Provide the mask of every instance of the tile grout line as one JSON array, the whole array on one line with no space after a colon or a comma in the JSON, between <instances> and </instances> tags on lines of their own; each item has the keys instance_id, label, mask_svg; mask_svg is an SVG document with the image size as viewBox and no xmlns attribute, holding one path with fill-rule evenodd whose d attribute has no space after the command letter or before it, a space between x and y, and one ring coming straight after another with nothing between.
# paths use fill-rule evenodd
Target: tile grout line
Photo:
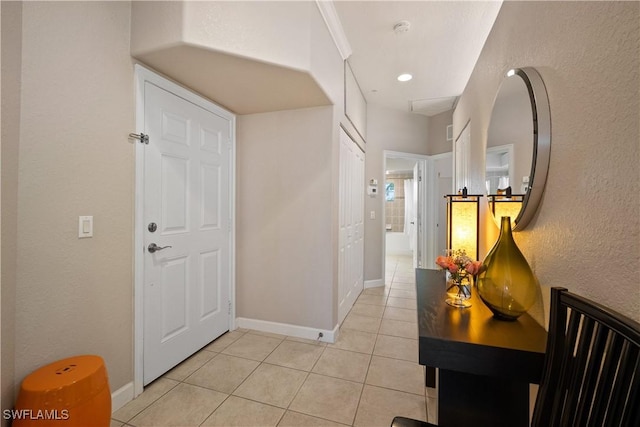
<instances>
[{"instance_id":1,"label":"tile grout line","mask_svg":"<svg viewBox=\"0 0 640 427\"><path fill-rule=\"evenodd\" d=\"M177 383L159 396L134 415L131 420L150 407L180 384L185 384L203 389L219 392L218 390L185 382L211 361L215 359L220 355L258 362L256 366L225 398L204 420L203 424L209 418L232 396L283 410L282 414L275 425L281 424L288 411L305 415L328 421L334 422L326 418L290 410L291 405L298 395L306 382L313 372L329 346L322 346L322 350L315 359L309 370L280 365L265 361L287 341L287 336L279 336L280 342L261 360L249 359L245 357L223 352L243 337L248 335L274 338L274 337L257 333L252 335L251 330L238 331L241 335L219 351L214 351L206 349L209 344L201 349L215 354L213 357L180 380L168 379ZM285 408L247 398L234 395L233 393L246 382L249 377L263 365L268 365L292 369L306 373L304 379ZM362 331L358 329L350 329L354 331L375 334L375 338L372 349L368 352L361 352L356 350L333 347L335 350L352 353L364 354L369 357L364 378L361 382L319 373L315 375L352 382L361 386L351 425L355 425L364 393L365 386L388 390L423 397L428 420L428 400L426 387L422 387L423 393L418 394L403 390L399 390L385 386L367 384L374 356L386 359L414 363L414 361L395 357L375 354L376 347L381 337L393 337L397 338L415 340L401 335L390 335L381 333L384 320L406 323L413 323L405 320L385 318L387 308L403 310L410 310L403 307L393 307L388 304L394 284L410 285L410 283L398 282L394 280L399 271L399 262L396 262L390 284L385 283L384 288L390 291L381 295L384 301L383 305L360 303L366 305L383 307L382 317L367 315L358 316L378 319L378 324L375 332ZM395 289L399 291L404 291L407 289ZM303 344L314 345L309 343L299 342ZM119 423L124 422L113 418ZM416 298L403 298L410 300ZM124 425L129 425L127 420ZM353 306L349 313L353 312ZM362 291L359 296L363 295Z\"/></svg>"}]
</instances>

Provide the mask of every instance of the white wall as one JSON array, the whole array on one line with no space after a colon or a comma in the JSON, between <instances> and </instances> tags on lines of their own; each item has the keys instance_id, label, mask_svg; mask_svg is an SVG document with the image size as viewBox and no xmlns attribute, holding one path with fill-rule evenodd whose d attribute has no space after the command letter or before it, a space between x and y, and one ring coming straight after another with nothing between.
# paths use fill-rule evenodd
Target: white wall
<instances>
[{"instance_id":1,"label":"white wall","mask_svg":"<svg viewBox=\"0 0 640 427\"><path fill-rule=\"evenodd\" d=\"M296 69L308 69L310 62L310 29L308 17L317 8L313 2L252 1L195 1L185 3L183 36L185 41L211 49L219 50L265 62L280 64Z\"/></svg>"},{"instance_id":2,"label":"white wall","mask_svg":"<svg viewBox=\"0 0 640 427\"><path fill-rule=\"evenodd\" d=\"M237 122L237 313L238 317L330 330L335 326L335 315L333 311L335 242L332 219L333 201L332 175L333 165L333 107L319 107L315 108L238 116Z\"/></svg>"},{"instance_id":3,"label":"white wall","mask_svg":"<svg viewBox=\"0 0 640 427\"><path fill-rule=\"evenodd\" d=\"M543 285L564 286L640 321L640 180L638 175L639 153L640 89L639 78L640 2L505 2L454 113L454 133L458 133L470 118L472 140L470 176L470 192L482 192L484 184L483 175L486 134L493 101L504 72L513 67L533 66L538 69L547 88L551 108L552 136L550 167L545 192L537 215L524 231L515 233L516 240ZM481 256L485 254L497 237L497 229L483 204L482 219L484 232L481 236Z\"/></svg>"},{"instance_id":4,"label":"white wall","mask_svg":"<svg viewBox=\"0 0 640 427\"><path fill-rule=\"evenodd\" d=\"M130 4L126 2L24 2L22 7L21 90L18 178L17 191L17 256L15 310L15 380L17 384L29 373L42 365L73 355L92 353L100 355L105 359L111 387L115 390L132 380L132 326L133 146L126 136L134 129L133 67L129 53ZM94 238L77 239L78 215L94 215ZM3 335L2 348L12 345Z\"/></svg>"},{"instance_id":5,"label":"white wall","mask_svg":"<svg viewBox=\"0 0 640 427\"><path fill-rule=\"evenodd\" d=\"M333 330L337 323L337 240L338 166L339 162L338 137L339 123L346 123L343 106L344 83L343 62L316 4L305 4L309 61L310 72L334 106L240 115L237 121L237 317L326 330ZM268 25L281 25L276 22Z\"/></svg>"},{"instance_id":6,"label":"white wall","mask_svg":"<svg viewBox=\"0 0 640 427\"><path fill-rule=\"evenodd\" d=\"M453 110L449 110L439 114L429 117L429 132L428 137L429 155L432 155L452 152L453 141L447 141L446 136L446 130L447 126L451 125L453 121L452 117L453 113Z\"/></svg>"},{"instance_id":7,"label":"white wall","mask_svg":"<svg viewBox=\"0 0 640 427\"><path fill-rule=\"evenodd\" d=\"M0 295L1 301L0 340L1 344L0 361L0 381L1 385L0 408L10 408L14 400L15 324L15 302L17 263L17 207L18 185L18 159L20 124L21 48L22 28L22 2L1 2L1 73L2 103L1 130L2 130L0 151L1 163L1 199L0 203L1 207L1 268L1 284Z\"/></svg>"},{"instance_id":8,"label":"white wall","mask_svg":"<svg viewBox=\"0 0 640 427\"><path fill-rule=\"evenodd\" d=\"M413 252L410 246L410 242L409 235L402 232L387 232L385 235L385 243L386 255L412 255Z\"/></svg>"},{"instance_id":9,"label":"white wall","mask_svg":"<svg viewBox=\"0 0 640 427\"><path fill-rule=\"evenodd\" d=\"M429 146L427 142L427 137L429 129L428 117L372 105L368 105L367 112L367 135L365 177L366 182L373 178L377 179L379 192L383 185L385 178L383 168L383 150L389 150L424 155L429 154ZM374 197L365 196L365 280L383 280L383 233L385 233L383 223L384 195L381 193ZM376 219L370 220L370 211L375 211Z\"/></svg>"}]
</instances>

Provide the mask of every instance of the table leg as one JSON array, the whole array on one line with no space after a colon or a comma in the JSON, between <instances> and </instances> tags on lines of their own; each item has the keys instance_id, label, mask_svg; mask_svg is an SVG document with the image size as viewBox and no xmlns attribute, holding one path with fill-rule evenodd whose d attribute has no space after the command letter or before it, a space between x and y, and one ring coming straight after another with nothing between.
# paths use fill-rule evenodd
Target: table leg
<instances>
[{"instance_id":1,"label":"table leg","mask_svg":"<svg viewBox=\"0 0 640 427\"><path fill-rule=\"evenodd\" d=\"M496 427L501 426L510 427L529 426L529 384L516 382L501 378L476 375L440 369L439 373L438 396L438 425L442 427L467 425Z\"/></svg>"},{"instance_id":2,"label":"table leg","mask_svg":"<svg viewBox=\"0 0 640 427\"><path fill-rule=\"evenodd\" d=\"M428 366L425 366L425 385L426 387L435 388L436 386L436 368Z\"/></svg>"}]
</instances>

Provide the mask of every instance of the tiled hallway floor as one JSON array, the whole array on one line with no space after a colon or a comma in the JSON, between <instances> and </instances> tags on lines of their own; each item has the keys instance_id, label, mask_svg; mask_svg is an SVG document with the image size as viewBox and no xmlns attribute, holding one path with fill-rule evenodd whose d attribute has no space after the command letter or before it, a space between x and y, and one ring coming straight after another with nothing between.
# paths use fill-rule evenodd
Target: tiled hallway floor
<instances>
[{"instance_id":1,"label":"tiled hallway floor","mask_svg":"<svg viewBox=\"0 0 640 427\"><path fill-rule=\"evenodd\" d=\"M414 277L410 257L389 257L387 261L387 286L364 290L343 323L336 344L329 344L248 330L238 330L227 333L148 386L140 396L113 414L112 427L134 426L389 426L393 417L398 415L427 420L427 401L430 408L436 402L427 398L424 382L424 368L418 364L418 350Z\"/></svg>"}]
</instances>

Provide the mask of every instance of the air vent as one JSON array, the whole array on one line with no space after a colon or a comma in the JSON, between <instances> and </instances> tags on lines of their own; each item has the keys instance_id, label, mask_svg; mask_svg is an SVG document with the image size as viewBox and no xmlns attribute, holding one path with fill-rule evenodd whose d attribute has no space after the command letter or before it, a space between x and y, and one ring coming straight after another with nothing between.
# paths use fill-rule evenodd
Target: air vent
<instances>
[{"instance_id":1,"label":"air vent","mask_svg":"<svg viewBox=\"0 0 640 427\"><path fill-rule=\"evenodd\" d=\"M416 113L431 116L453 109L457 97L444 97L442 98L438 98L414 100L410 101L410 111Z\"/></svg>"}]
</instances>

